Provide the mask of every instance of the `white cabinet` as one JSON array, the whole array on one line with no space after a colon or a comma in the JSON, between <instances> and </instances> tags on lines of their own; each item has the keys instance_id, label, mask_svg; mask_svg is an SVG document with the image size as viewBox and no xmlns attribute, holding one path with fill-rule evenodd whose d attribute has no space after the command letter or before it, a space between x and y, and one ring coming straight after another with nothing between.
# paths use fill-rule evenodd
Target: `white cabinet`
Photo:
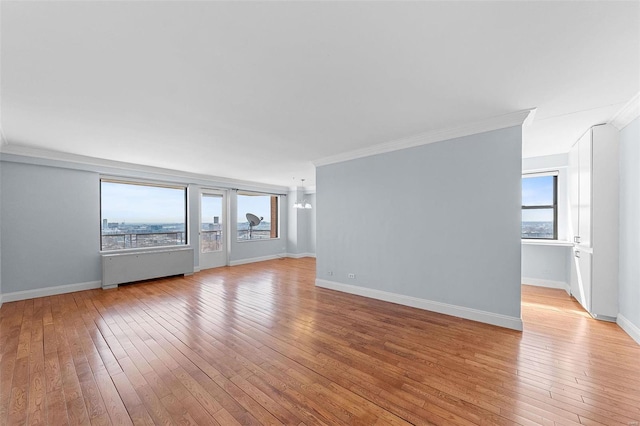
<instances>
[{"instance_id":1,"label":"white cabinet","mask_svg":"<svg viewBox=\"0 0 640 426\"><path fill-rule=\"evenodd\" d=\"M573 259L571 283L571 294L583 307L592 306L592 293L591 289L592 283L591 273L592 263L592 254L576 247L575 246L573 253Z\"/></svg>"},{"instance_id":2,"label":"white cabinet","mask_svg":"<svg viewBox=\"0 0 640 426\"><path fill-rule=\"evenodd\" d=\"M569 154L569 177L570 219L569 230L572 234L574 245L574 254L571 273L571 293L591 315L598 319L615 320L618 312L618 131L610 125L600 125L590 128L574 145Z\"/></svg>"},{"instance_id":3,"label":"white cabinet","mask_svg":"<svg viewBox=\"0 0 640 426\"><path fill-rule=\"evenodd\" d=\"M593 170L592 163L593 145L592 132L587 132L578 143L579 173L579 177L578 230L574 243L587 247L591 247L591 235L592 183Z\"/></svg>"}]
</instances>

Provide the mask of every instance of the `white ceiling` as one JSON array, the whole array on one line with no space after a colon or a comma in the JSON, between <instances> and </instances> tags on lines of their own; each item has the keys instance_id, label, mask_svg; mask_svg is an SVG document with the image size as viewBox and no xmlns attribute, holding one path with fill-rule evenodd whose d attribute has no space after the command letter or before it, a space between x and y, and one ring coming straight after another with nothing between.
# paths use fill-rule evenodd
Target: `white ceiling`
<instances>
[{"instance_id":1,"label":"white ceiling","mask_svg":"<svg viewBox=\"0 0 640 426\"><path fill-rule=\"evenodd\" d=\"M534 123L524 131L523 157L563 153L590 125L607 121L640 90L640 2L248 2L56 2L1 2L1 127L9 146L24 146L279 185L292 185L292 177L314 181L313 160L440 129L450 128L537 106Z\"/></svg>"}]
</instances>

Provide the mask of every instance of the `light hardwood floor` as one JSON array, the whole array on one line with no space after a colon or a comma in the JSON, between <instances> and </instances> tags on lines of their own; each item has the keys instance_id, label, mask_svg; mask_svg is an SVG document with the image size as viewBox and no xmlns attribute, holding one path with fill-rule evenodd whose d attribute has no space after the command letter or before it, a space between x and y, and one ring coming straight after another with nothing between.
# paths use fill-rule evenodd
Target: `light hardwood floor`
<instances>
[{"instance_id":1,"label":"light hardwood floor","mask_svg":"<svg viewBox=\"0 0 640 426\"><path fill-rule=\"evenodd\" d=\"M582 424L633 425L640 421L640 347L614 324L594 321L563 291L523 286L523 333L314 287L315 262L311 259L286 259L200 272L190 277L177 277L124 286L110 291L93 290L4 304L0 310L0 425L41 424L199 424L203 425L260 424L310 425L315 424Z\"/></svg>"}]
</instances>

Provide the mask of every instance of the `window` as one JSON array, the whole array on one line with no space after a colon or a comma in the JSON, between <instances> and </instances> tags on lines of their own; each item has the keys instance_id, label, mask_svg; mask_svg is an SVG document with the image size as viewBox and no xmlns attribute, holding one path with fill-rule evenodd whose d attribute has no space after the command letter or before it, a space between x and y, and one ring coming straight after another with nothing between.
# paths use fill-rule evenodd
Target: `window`
<instances>
[{"instance_id":1,"label":"window","mask_svg":"<svg viewBox=\"0 0 640 426\"><path fill-rule=\"evenodd\" d=\"M270 239L279 237L278 216L279 218L279 196L275 195L244 192L238 192L237 201L237 240L242 241Z\"/></svg>"},{"instance_id":2,"label":"window","mask_svg":"<svg viewBox=\"0 0 640 426\"><path fill-rule=\"evenodd\" d=\"M186 231L187 189L183 186L158 185L149 183L126 182L113 180L101 179L101 250L106 251L139 248L186 245L187 241Z\"/></svg>"},{"instance_id":3,"label":"window","mask_svg":"<svg viewBox=\"0 0 640 426\"><path fill-rule=\"evenodd\" d=\"M550 172L548 173L539 173L523 175L522 182L522 229L521 238L534 239L557 239L558 228L557 223L557 172Z\"/></svg>"}]
</instances>

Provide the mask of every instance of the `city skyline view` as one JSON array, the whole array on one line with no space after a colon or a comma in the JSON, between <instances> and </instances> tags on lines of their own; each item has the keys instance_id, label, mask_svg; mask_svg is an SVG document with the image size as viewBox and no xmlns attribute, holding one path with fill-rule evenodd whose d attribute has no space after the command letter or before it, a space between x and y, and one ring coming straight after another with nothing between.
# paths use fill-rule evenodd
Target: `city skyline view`
<instances>
[{"instance_id":1,"label":"city skyline view","mask_svg":"<svg viewBox=\"0 0 640 426\"><path fill-rule=\"evenodd\" d=\"M115 182L103 180L101 184L101 221L107 219L109 223L141 224L154 224L183 223L186 218L186 188L158 186ZM237 223L247 222L246 214L251 213L259 217L263 217L265 221L269 221L271 213L270 195L246 195L238 194L237 199ZM222 221L222 208L221 198L214 196L203 196L201 200L201 214L203 222L213 222L216 216Z\"/></svg>"}]
</instances>

